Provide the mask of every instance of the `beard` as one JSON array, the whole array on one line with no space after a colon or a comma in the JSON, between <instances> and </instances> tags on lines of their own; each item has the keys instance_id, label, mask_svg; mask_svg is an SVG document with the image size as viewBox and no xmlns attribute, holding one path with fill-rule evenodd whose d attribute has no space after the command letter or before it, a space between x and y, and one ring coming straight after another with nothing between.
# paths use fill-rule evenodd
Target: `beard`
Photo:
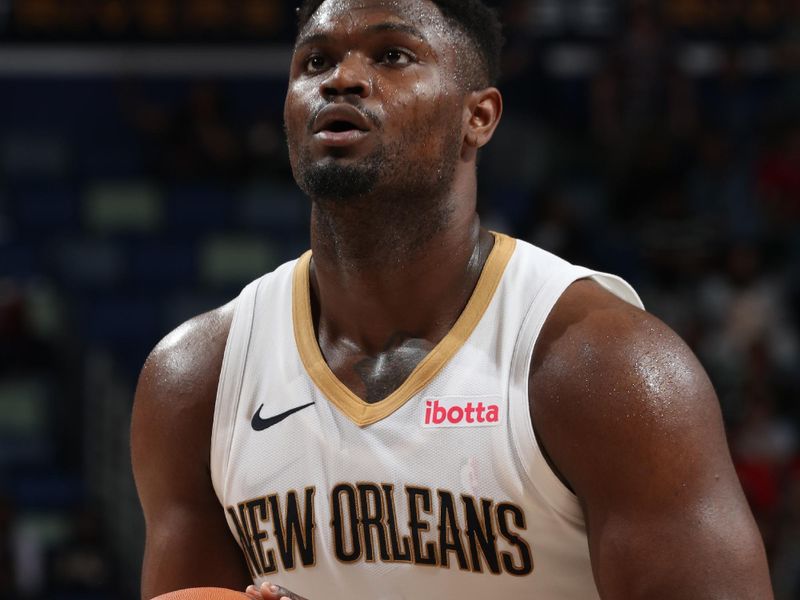
<instances>
[{"instance_id":1,"label":"beard","mask_svg":"<svg viewBox=\"0 0 800 600\"><path fill-rule=\"evenodd\" d=\"M433 138L418 131L407 131L401 139L393 143L380 145L372 153L356 162L346 163L339 161L334 150L332 157L317 162L312 156L309 146L305 145L289 153L297 157L292 163L293 174L300 188L317 204L353 202L372 196L374 201L402 200L406 205L411 201L431 202L441 199L449 191L454 179L460 152L460 133L456 122L444 137ZM429 153L428 145L436 143L440 144L434 160L419 157ZM415 144L414 139L426 139L426 146Z\"/></svg>"},{"instance_id":2,"label":"beard","mask_svg":"<svg viewBox=\"0 0 800 600\"><path fill-rule=\"evenodd\" d=\"M300 187L308 196L316 201L328 201L339 202L366 196L373 192L386 165L386 151L382 148L358 164L341 164L334 160L327 161L321 164L314 162L307 148L304 148L299 157L298 163L294 170L296 179Z\"/></svg>"},{"instance_id":3,"label":"beard","mask_svg":"<svg viewBox=\"0 0 800 600\"><path fill-rule=\"evenodd\" d=\"M400 261L404 255L412 254L447 226L454 210L449 198L461 152L460 120L452 119L442 135L442 114L437 123L405 130L400 138L392 142L380 144L367 155L355 161L338 161L335 154L320 160L312 156L308 145L292 146L289 136L293 172L299 187L311 198L313 205L312 228L317 239L329 245L340 260L363 266L380 263L385 267ZM439 134L430 134L438 128Z\"/></svg>"}]
</instances>

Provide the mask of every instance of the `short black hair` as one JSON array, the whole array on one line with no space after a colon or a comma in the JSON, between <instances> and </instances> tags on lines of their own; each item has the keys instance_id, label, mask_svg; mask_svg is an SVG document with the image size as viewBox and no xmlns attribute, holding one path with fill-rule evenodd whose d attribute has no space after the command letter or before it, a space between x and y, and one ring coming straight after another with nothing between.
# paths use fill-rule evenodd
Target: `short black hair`
<instances>
[{"instance_id":1,"label":"short black hair","mask_svg":"<svg viewBox=\"0 0 800 600\"><path fill-rule=\"evenodd\" d=\"M428 0L438 7L445 19L469 40L479 63L475 69L469 69L468 78L470 88L477 89L496 85L501 75L501 54L505 40L499 18L496 10L488 6L481 0ZM304 0L297 10L299 31L303 29L317 10L325 0Z\"/></svg>"}]
</instances>

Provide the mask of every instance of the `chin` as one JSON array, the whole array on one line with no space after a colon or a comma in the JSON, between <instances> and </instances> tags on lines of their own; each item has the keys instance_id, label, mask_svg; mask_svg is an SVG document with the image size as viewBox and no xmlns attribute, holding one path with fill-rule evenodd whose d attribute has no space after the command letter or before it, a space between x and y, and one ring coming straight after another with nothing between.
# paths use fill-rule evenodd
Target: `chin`
<instances>
[{"instance_id":1,"label":"chin","mask_svg":"<svg viewBox=\"0 0 800 600\"><path fill-rule=\"evenodd\" d=\"M340 201L362 197L373 191L379 178L379 174L373 169L361 164L356 164L337 161L327 161L307 169L302 169L297 178L298 182L305 193L315 199L335 200Z\"/></svg>"},{"instance_id":2,"label":"chin","mask_svg":"<svg viewBox=\"0 0 800 600\"><path fill-rule=\"evenodd\" d=\"M336 149L342 156L332 156L333 152L320 160L313 159L309 152L303 152L293 164L295 178L302 190L313 199L337 201L347 201L371 194L383 178L382 173L386 162L381 151L368 157L354 156L345 149Z\"/></svg>"}]
</instances>

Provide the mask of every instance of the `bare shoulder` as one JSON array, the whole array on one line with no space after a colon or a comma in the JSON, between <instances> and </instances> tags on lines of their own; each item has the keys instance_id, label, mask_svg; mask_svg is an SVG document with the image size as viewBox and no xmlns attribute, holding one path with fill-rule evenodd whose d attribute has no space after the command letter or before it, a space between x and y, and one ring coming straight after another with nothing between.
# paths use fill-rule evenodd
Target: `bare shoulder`
<instances>
[{"instance_id":1,"label":"bare shoulder","mask_svg":"<svg viewBox=\"0 0 800 600\"><path fill-rule=\"evenodd\" d=\"M669 442L700 444L727 458L727 447L716 395L704 370L688 346L667 326L654 316L618 298L590 280L582 280L572 285L559 301L545 324L535 349L529 379L532 418L540 438L564 477L578 494L599 482L614 453L620 452L620 458L636 444L648 452L670 451ZM603 455L586 450L591 447L604 449Z\"/></svg>"},{"instance_id":2,"label":"bare shoulder","mask_svg":"<svg viewBox=\"0 0 800 600\"><path fill-rule=\"evenodd\" d=\"M208 455L216 392L227 338L236 301L191 319L177 328L157 344L145 362L140 375L135 396L131 432L132 457L135 475L142 491L150 477L169 477L169 465L174 464L176 472L190 463L192 470L208 466ZM173 458L172 463L163 460L164 452ZM162 460L154 460L160 455Z\"/></svg>"},{"instance_id":3,"label":"bare shoulder","mask_svg":"<svg viewBox=\"0 0 800 600\"><path fill-rule=\"evenodd\" d=\"M717 398L705 371L687 345L660 320L612 295L587 279L574 284L565 292L547 321L535 348L529 381L531 414L537 436L556 471L576 493L585 514L595 580L603 598L665 598L688 597L771 598L765 552L731 461Z\"/></svg>"},{"instance_id":4,"label":"bare shoulder","mask_svg":"<svg viewBox=\"0 0 800 600\"><path fill-rule=\"evenodd\" d=\"M545 419L551 410L579 410L587 419L612 417L616 423L622 409L630 418L630 409L640 418L661 419L668 416L690 416L684 411L716 410L717 402L711 385L699 361L680 337L656 317L620 299L590 280L582 280L570 286L558 302L544 326L534 352L530 377L534 411L542 412ZM619 420L620 427L625 425L625 420ZM571 402L558 402L568 398Z\"/></svg>"},{"instance_id":5,"label":"bare shoulder","mask_svg":"<svg viewBox=\"0 0 800 600\"><path fill-rule=\"evenodd\" d=\"M217 387L226 343L235 304L231 303L218 309L191 319L168 335L153 349L142 370L135 397L131 429L131 453L134 476L146 523L146 541L142 572L142 597L149 598L177 589L208 586L243 589L250 580L240 551L229 531L211 479L210 466L210 443Z\"/></svg>"},{"instance_id":6,"label":"bare shoulder","mask_svg":"<svg viewBox=\"0 0 800 600\"><path fill-rule=\"evenodd\" d=\"M136 474L146 472L146 461L156 446L166 451L175 440L192 441L191 447L203 451L198 453L206 465L208 461L206 450L209 446L217 387L235 303L235 300L219 308L190 319L161 340L147 358L140 374L134 401L131 429L132 460Z\"/></svg>"},{"instance_id":7,"label":"bare shoulder","mask_svg":"<svg viewBox=\"0 0 800 600\"><path fill-rule=\"evenodd\" d=\"M162 339L151 352L145 363L140 376L137 397L144 393L166 394L171 398L194 398L212 385L216 389L226 342L232 319L235 300L221 307L193 318L181 325Z\"/></svg>"}]
</instances>

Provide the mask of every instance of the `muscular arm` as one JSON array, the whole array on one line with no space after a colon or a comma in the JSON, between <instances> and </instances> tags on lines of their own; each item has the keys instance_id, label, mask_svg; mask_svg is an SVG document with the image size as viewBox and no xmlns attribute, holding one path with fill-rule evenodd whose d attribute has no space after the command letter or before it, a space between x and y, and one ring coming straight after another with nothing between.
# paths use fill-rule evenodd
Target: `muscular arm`
<instances>
[{"instance_id":1,"label":"muscular arm","mask_svg":"<svg viewBox=\"0 0 800 600\"><path fill-rule=\"evenodd\" d=\"M578 495L586 517L593 571L603 599L772 599L764 549L731 462L716 396L701 366L686 345L660 321L610 295L595 284L585 281L574 284L565 294L547 322L535 350L530 379L531 410L537 433L558 473Z\"/></svg>"},{"instance_id":2,"label":"muscular arm","mask_svg":"<svg viewBox=\"0 0 800 600\"><path fill-rule=\"evenodd\" d=\"M146 542L142 579L142 599L148 599L166 592L189 587L213 586L244 590L251 581L240 551L229 531L223 513L211 484L209 464L211 427L217 386L225 344L232 314L232 304L189 321L164 339L149 356L140 375L133 411L131 437L133 470L146 521Z\"/></svg>"}]
</instances>

